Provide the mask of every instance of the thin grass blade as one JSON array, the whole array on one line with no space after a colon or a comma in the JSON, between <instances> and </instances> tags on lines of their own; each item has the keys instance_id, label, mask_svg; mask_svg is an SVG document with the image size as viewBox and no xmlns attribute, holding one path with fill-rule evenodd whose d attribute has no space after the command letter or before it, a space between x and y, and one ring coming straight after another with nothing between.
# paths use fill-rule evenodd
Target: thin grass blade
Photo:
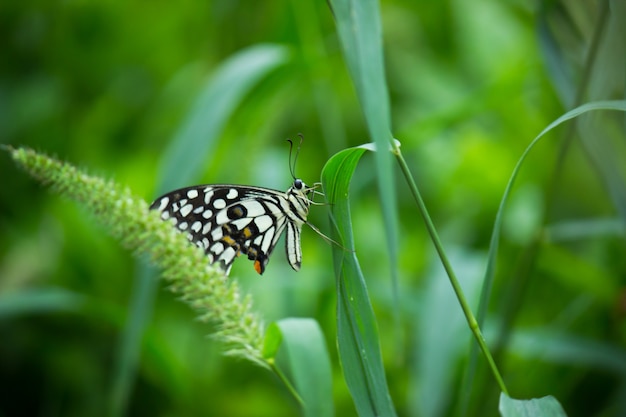
<instances>
[{"instance_id":1,"label":"thin grass blade","mask_svg":"<svg viewBox=\"0 0 626 417\"><path fill-rule=\"evenodd\" d=\"M289 55L285 47L269 44L250 47L234 55L219 67L200 93L188 116L164 153L164 158L160 167L158 189L161 193L187 185L199 176L213 148L227 121L248 92L266 75L272 70L285 63Z\"/></svg>"},{"instance_id":2,"label":"thin grass blade","mask_svg":"<svg viewBox=\"0 0 626 417\"><path fill-rule=\"evenodd\" d=\"M378 0L330 0L330 5L334 15L344 55L361 104L371 139L380 151L375 154L379 192L385 226L388 253L390 260L392 284L396 300L398 291L397 266L398 250L397 246L398 226L396 196L391 154L385 150L397 147L391 133L390 108L388 90L386 85L382 44L382 29Z\"/></svg>"},{"instance_id":3,"label":"thin grass blade","mask_svg":"<svg viewBox=\"0 0 626 417\"><path fill-rule=\"evenodd\" d=\"M539 134L528 146L518 161L507 184L497 212L492 233L485 276L484 287L479 310L479 324L481 324L483 316L482 312L488 300L495 272L495 266L498 250L504 210L513 186L523 164L530 152L539 141L546 134L563 123L587 112L603 110L614 110L626 112L626 100L615 100L613 101L601 101L588 103L580 106L566 113L554 121Z\"/></svg>"},{"instance_id":4,"label":"thin grass blade","mask_svg":"<svg viewBox=\"0 0 626 417\"><path fill-rule=\"evenodd\" d=\"M499 246L499 242L502 226L502 221L506 204L518 174L530 152L539 141L542 138L549 132L565 122L588 112L603 110L614 110L626 112L626 101L622 100L616 100L612 101L599 101L584 104L569 111L557 119L548 126L536 137L531 142L519 159L510 177L504 192L497 212L491 237L483 286L477 317L478 324L482 327L486 313L486 307L489 301L493 284L495 273L495 269ZM469 359L471 364L475 364L477 353L476 347L472 345Z\"/></svg>"}]
</instances>

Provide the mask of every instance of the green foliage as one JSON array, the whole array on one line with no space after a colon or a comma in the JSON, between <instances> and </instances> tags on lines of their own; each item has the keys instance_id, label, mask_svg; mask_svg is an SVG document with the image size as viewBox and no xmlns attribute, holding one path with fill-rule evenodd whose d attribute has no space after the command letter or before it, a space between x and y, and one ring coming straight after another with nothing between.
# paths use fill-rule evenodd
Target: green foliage
<instances>
[{"instance_id":1,"label":"green foliage","mask_svg":"<svg viewBox=\"0 0 626 417\"><path fill-rule=\"evenodd\" d=\"M0 7L0 140L33 166L68 174L82 185L62 188L62 193L83 201L79 206L47 193L0 153L0 228L0 413L11 415L197 415L252 416L335 415L468 416L519 415L620 416L626 414L624 275L626 188L624 125L624 23L626 8L622 2L544 2L532 5L491 0L479 2L350 1L237 4L226 0L181 3L3 3ZM171 188L200 183L242 183L285 189L290 182L284 137L305 136L295 174L310 185L322 176L329 205L313 206L308 220L341 244L330 246L305 227L302 271L292 272L278 249L260 280L245 258L235 262L231 279L210 281L203 257L147 211L145 201ZM211 323L198 323L197 312L178 302L110 234L138 253L158 254L154 261L173 271L164 282ZM105 181L42 155L54 154L116 181ZM224 342L231 353L264 366L224 357ZM118 186L125 183L137 197Z\"/></svg>"}]
</instances>

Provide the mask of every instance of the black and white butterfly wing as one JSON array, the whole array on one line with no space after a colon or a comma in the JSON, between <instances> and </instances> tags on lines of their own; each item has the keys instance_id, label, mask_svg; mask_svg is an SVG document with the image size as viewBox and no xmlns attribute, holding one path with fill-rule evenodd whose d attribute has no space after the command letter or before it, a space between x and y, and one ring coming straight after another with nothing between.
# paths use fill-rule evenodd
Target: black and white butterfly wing
<instances>
[{"instance_id":1,"label":"black and white butterfly wing","mask_svg":"<svg viewBox=\"0 0 626 417\"><path fill-rule=\"evenodd\" d=\"M254 262L255 270L262 275L281 234L287 227L286 250L288 261L294 270L299 270L301 263L300 232L308 214L309 202L307 195L310 189L297 179L290 189L285 193L265 188L233 185L207 185L184 188L173 191L158 198L150 208L160 210L162 219L170 221L194 243L205 251L210 263L218 264L228 274L235 258L243 253Z\"/></svg>"}]
</instances>

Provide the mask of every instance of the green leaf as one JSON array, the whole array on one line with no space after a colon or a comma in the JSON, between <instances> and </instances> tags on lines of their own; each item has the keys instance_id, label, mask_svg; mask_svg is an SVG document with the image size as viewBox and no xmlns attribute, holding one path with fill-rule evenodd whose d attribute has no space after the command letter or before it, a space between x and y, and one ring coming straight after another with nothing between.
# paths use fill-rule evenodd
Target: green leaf
<instances>
[{"instance_id":1,"label":"green leaf","mask_svg":"<svg viewBox=\"0 0 626 417\"><path fill-rule=\"evenodd\" d=\"M601 110L618 110L626 112L626 101L622 100L617 100L613 101L600 101L585 104L569 111L554 121L539 134L529 145L525 150L518 161L510 177L506 187L497 212L492 233L489 250L483 290L482 292L478 315L478 322L481 326L485 313L485 311L489 298L494 277L500 237L505 207L518 174L529 153L544 135L561 124L567 121L587 112Z\"/></svg>"},{"instance_id":2,"label":"green leaf","mask_svg":"<svg viewBox=\"0 0 626 417\"><path fill-rule=\"evenodd\" d=\"M220 66L204 87L192 108L187 119L182 125L165 153L160 171L159 191L164 192L189 184L196 178L206 164L206 160L229 118L248 92L269 72L285 62L288 57L288 50L282 46L266 44L249 47L234 55Z\"/></svg>"},{"instance_id":3,"label":"green leaf","mask_svg":"<svg viewBox=\"0 0 626 417\"><path fill-rule=\"evenodd\" d=\"M601 101L588 103L569 111L554 121L539 134L528 146L518 161L507 184L497 212L491 238L483 290L478 315L478 321L480 325L484 317L487 303L489 299L491 286L493 282L495 271L495 265L497 257L502 226L502 221L506 204L518 174L529 153L544 135L561 124L567 121L587 112L601 110L617 110L626 112L626 101L622 100L616 100L614 101Z\"/></svg>"},{"instance_id":4,"label":"green leaf","mask_svg":"<svg viewBox=\"0 0 626 417\"><path fill-rule=\"evenodd\" d=\"M385 77L382 43L382 29L379 8L377 0L329 0L336 21L337 29L343 48L344 55L361 104L371 139L380 151L375 154L378 184L387 241L387 249L390 258L391 272L395 298L397 298L397 246L398 226L396 197L391 154L383 151L397 147L391 133L390 110L389 100Z\"/></svg>"},{"instance_id":5,"label":"green leaf","mask_svg":"<svg viewBox=\"0 0 626 417\"><path fill-rule=\"evenodd\" d=\"M344 248L335 248L334 252L337 292L337 339L340 358L343 368L345 380L352 395L359 416L392 416L396 415L387 384L383 364L376 321L365 282L354 249L348 194L350 181L359 160L368 147L358 147L344 150L334 155L326 164L322 172L322 181L326 197L330 205L335 232Z\"/></svg>"},{"instance_id":6,"label":"green leaf","mask_svg":"<svg viewBox=\"0 0 626 417\"><path fill-rule=\"evenodd\" d=\"M266 345L276 346L276 341L282 341L282 347L287 358L288 367L292 376L297 391L303 401L303 416L308 417L332 417L334 413L332 393L332 374L329 356L323 334L317 322L312 319L294 318L282 319L274 324L270 325L266 334ZM272 340L267 342L268 337Z\"/></svg>"},{"instance_id":7,"label":"green leaf","mask_svg":"<svg viewBox=\"0 0 626 417\"><path fill-rule=\"evenodd\" d=\"M516 164L506 187L498 209L494 223L490 244L485 275L477 317L479 327L483 322L486 314L486 310L490 297L495 274L495 267L497 259L501 231L505 207L514 184L523 164L530 152L544 135L565 122L587 112L601 110L616 110L626 112L626 101L622 100L616 100L612 101L599 101L584 104L569 111L554 121L543 130L531 142L525 150ZM470 361L475 362L477 353L474 345L470 353Z\"/></svg>"},{"instance_id":8,"label":"green leaf","mask_svg":"<svg viewBox=\"0 0 626 417\"><path fill-rule=\"evenodd\" d=\"M513 399L501 392L499 407L500 414L504 417L568 417L559 402L552 396L548 396L536 399L524 400L519 400Z\"/></svg>"}]
</instances>

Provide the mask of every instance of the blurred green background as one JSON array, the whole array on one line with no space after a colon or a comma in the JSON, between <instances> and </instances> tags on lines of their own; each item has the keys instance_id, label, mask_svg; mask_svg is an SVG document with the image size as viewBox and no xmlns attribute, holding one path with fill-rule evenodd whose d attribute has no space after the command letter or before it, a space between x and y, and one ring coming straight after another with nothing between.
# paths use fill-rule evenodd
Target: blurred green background
<instances>
[{"instance_id":1,"label":"blurred green background","mask_svg":"<svg viewBox=\"0 0 626 417\"><path fill-rule=\"evenodd\" d=\"M162 185L186 186L175 177L161 178L165 158L175 137L194 137L207 148L206 164L192 183L238 183L285 189L290 185L287 138L303 132L305 139L295 172L307 183L315 183L326 160L337 151L369 141L353 87L342 57L330 11L325 1L214 1L204 2L9 1L0 3L0 139L3 144L32 147L128 186L136 194L152 202ZM533 138L560 114L587 100L624 98L625 49L622 2L423 1L381 1L387 76L394 129L461 281L476 306L492 225L505 185L518 158ZM133 296L138 290L139 263L80 207L53 194L17 168L4 153L0 163L0 416L115 416L121 380L129 383L121 407L129 415L178 416L298 416L298 406L274 375L251 364L222 357L219 344L207 337L212 329L194 321L193 312L162 287L157 290L140 345L137 369L119 361ZM567 125L549 134L531 154L519 178L506 213L503 238L485 332L512 396L521 398L555 395L570 416L626 416L626 304L624 116L602 113L583 126ZM393 299L372 155L364 157L351 186L356 245L378 318L387 378L399 416L458 416L466 406L470 415L496 415L498 389L479 358L477 378L465 380L470 335L406 187L398 180L400 227L400 303ZM255 305L267 322L286 317L313 317L321 324L333 362L336 416L356 415L335 353L335 288L330 246L310 229L303 230L303 268L298 274L290 269L279 247L261 278L246 259L235 262L232 273L253 296ZM221 70L229 74L246 68L223 65L250 50L281 56L234 102L219 102L238 86L211 78ZM199 99L207 84L220 87L213 114L219 114L215 141L200 128L188 130L191 119L205 108ZM327 208L313 207L309 220L327 232Z\"/></svg>"}]
</instances>

